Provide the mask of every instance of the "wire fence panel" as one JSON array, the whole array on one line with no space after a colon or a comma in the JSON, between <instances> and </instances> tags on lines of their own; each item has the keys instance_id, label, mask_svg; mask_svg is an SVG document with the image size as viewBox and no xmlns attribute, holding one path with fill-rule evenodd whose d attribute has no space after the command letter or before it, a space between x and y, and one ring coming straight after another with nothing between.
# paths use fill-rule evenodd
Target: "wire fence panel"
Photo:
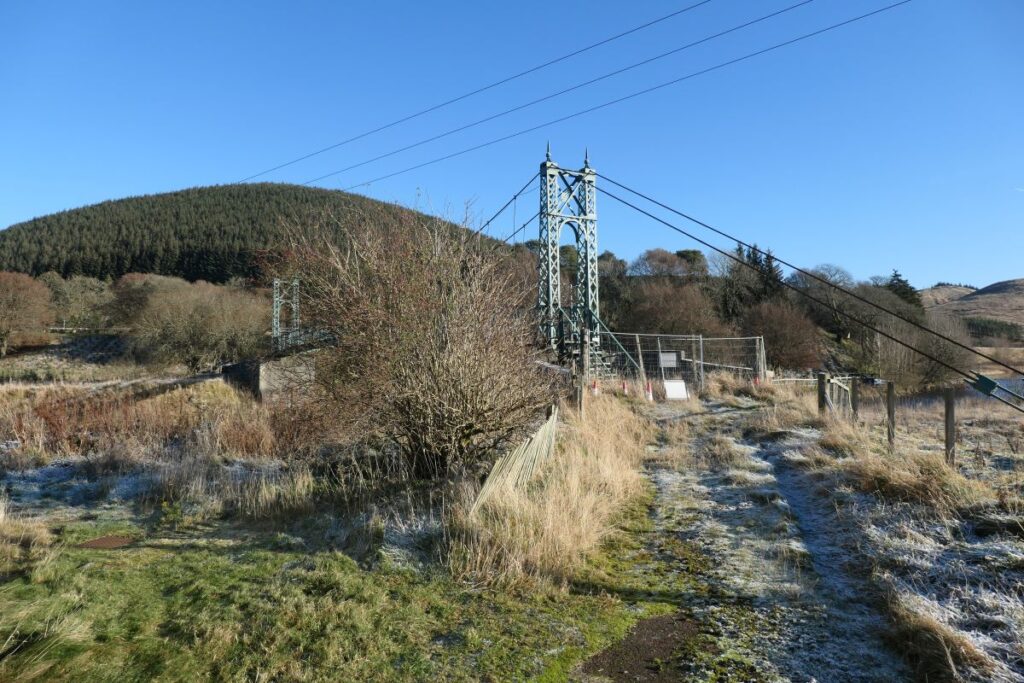
<instances>
[{"instance_id":1,"label":"wire fence panel","mask_svg":"<svg viewBox=\"0 0 1024 683\"><path fill-rule=\"evenodd\" d=\"M684 380L692 386L703 387L707 373L717 371L725 371L747 377L763 379L765 371L763 341L762 337L728 338L709 338L698 335L669 335L611 332L604 332L600 335L601 363L599 370L605 374L631 379L658 381L669 380Z\"/></svg>"}]
</instances>

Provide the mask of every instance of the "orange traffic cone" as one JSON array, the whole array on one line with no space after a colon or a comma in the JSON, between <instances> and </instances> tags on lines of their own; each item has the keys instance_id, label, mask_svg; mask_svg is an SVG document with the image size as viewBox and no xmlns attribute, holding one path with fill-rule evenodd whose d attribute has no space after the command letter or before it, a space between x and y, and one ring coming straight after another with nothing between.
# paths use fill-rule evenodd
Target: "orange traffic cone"
<instances>
[{"instance_id":1,"label":"orange traffic cone","mask_svg":"<svg viewBox=\"0 0 1024 683\"><path fill-rule=\"evenodd\" d=\"M646 384L645 393L646 400L652 403L654 399L653 396L653 392L652 385L649 379Z\"/></svg>"}]
</instances>

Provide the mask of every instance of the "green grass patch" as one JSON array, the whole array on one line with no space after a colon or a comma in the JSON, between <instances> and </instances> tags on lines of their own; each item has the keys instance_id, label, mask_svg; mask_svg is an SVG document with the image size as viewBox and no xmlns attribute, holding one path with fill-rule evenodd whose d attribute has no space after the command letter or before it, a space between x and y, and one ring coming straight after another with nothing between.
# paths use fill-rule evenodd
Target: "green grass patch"
<instances>
[{"instance_id":1,"label":"green grass patch","mask_svg":"<svg viewBox=\"0 0 1024 683\"><path fill-rule=\"evenodd\" d=\"M226 522L172 528L144 520L108 519L66 522L59 532L61 548L44 566L0 583L0 646L0 680L150 681L249 680L563 680L575 664L624 635L638 618L673 611L689 590L684 579L663 567L665 561L646 549L653 529L648 514L650 495L632 505L617 530L567 590L491 591L455 582L438 567L415 572L380 561L371 570L325 545L314 523L286 529ZM76 548L76 544L107 533L138 538L131 547L110 551Z\"/></svg>"}]
</instances>

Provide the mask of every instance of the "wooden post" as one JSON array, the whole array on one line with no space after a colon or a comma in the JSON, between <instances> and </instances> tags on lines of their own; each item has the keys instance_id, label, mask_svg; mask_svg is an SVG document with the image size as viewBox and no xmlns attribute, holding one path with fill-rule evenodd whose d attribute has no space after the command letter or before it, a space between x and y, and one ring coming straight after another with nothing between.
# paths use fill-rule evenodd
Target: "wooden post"
<instances>
[{"instance_id":1,"label":"wooden post","mask_svg":"<svg viewBox=\"0 0 1024 683\"><path fill-rule=\"evenodd\" d=\"M693 338L691 341L691 368L693 373L692 384L693 388L698 386L698 369L697 362L698 356L697 343L697 339Z\"/></svg>"},{"instance_id":2,"label":"wooden post","mask_svg":"<svg viewBox=\"0 0 1024 683\"><path fill-rule=\"evenodd\" d=\"M700 334L699 341L699 352L700 374L700 389L703 391L705 387L705 373L703 336Z\"/></svg>"},{"instance_id":3,"label":"wooden post","mask_svg":"<svg viewBox=\"0 0 1024 683\"><path fill-rule=\"evenodd\" d=\"M896 400L895 383L892 381L887 381L886 394L887 422L887 436L890 449L894 448L895 442L895 428Z\"/></svg>"},{"instance_id":4,"label":"wooden post","mask_svg":"<svg viewBox=\"0 0 1024 683\"><path fill-rule=\"evenodd\" d=\"M817 375L817 385L818 411L819 415L825 415L827 408L827 375L823 372L819 372Z\"/></svg>"},{"instance_id":5,"label":"wooden post","mask_svg":"<svg viewBox=\"0 0 1024 683\"><path fill-rule=\"evenodd\" d=\"M665 378L664 368L662 358L662 348L660 340L660 336L656 337L657 341L658 366L660 371L661 380L664 382Z\"/></svg>"},{"instance_id":6,"label":"wooden post","mask_svg":"<svg viewBox=\"0 0 1024 683\"><path fill-rule=\"evenodd\" d=\"M756 343L757 367L757 375L759 383L764 383L767 379L766 356L763 336L759 336Z\"/></svg>"},{"instance_id":7,"label":"wooden post","mask_svg":"<svg viewBox=\"0 0 1024 683\"><path fill-rule=\"evenodd\" d=\"M646 381L646 375L644 367L643 351L641 346L639 334L634 334L637 353L637 357L640 375L640 381L643 386L641 392L645 391Z\"/></svg>"},{"instance_id":8,"label":"wooden post","mask_svg":"<svg viewBox=\"0 0 1024 683\"><path fill-rule=\"evenodd\" d=\"M955 408L955 390L947 387L944 391L945 415L945 455L946 463L952 467L955 463L956 431Z\"/></svg>"},{"instance_id":9,"label":"wooden post","mask_svg":"<svg viewBox=\"0 0 1024 683\"><path fill-rule=\"evenodd\" d=\"M860 388L859 390L860 384L859 378L855 377L850 379L851 384L850 389L851 411L854 422L856 422L859 416Z\"/></svg>"}]
</instances>

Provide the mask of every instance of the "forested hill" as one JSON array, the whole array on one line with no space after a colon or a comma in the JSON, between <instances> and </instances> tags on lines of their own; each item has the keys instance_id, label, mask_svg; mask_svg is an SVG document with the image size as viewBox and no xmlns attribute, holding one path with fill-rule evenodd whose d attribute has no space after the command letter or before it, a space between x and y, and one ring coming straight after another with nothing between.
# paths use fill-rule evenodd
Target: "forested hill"
<instances>
[{"instance_id":1,"label":"forested hill","mask_svg":"<svg viewBox=\"0 0 1024 683\"><path fill-rule=\"evenodd\" d=\"M264 183L205 187L105 202L29 220L0 231L0 269L38 275L51 270L66 276L78 274L106 279L132 272L148 272L221 283L235 275L247 277L255 274L255 253L278 243L284 225L302 224L325 210L339 218L342 226L353 220L397 220L412 213L408 209L348 193L284 184Z\"/></svg>"}]
</instances>

